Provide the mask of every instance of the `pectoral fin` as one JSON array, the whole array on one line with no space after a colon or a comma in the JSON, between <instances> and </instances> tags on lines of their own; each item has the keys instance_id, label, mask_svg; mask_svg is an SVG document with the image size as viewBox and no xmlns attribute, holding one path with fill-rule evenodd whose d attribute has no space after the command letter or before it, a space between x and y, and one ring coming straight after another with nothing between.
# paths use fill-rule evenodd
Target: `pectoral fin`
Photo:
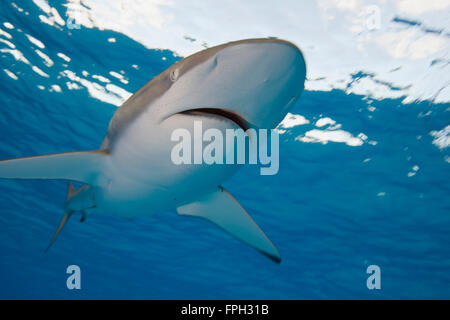
<instances>
[{"instance_id":1,"label":"pectoral fin","mask_svg":"<svg viewBox=\"0 0 450 320\"><path fill-rule=\"evenodd\" d=\"M73 152L15 159L0 161L0 178L15 179L60 179L71 180L96 185L98 174L102 165L108 154L109 153L98 151L86 151L84 152Z\"/></svg>"},{"instance_id":2,"label":"pectoral fin","mask_svg":"<svg viewBox=\"0 0 450 320\"><path fill-rule=\"evenodd\" d=\"M272 243L254 221L229 192L221 187L218 190L204 197L198 201L177 208L178 215L186 215L204 218L217 225L229 233L233 236L256 249L278 263L282 260L278 251Z\"/></svg>"}]
</instances>

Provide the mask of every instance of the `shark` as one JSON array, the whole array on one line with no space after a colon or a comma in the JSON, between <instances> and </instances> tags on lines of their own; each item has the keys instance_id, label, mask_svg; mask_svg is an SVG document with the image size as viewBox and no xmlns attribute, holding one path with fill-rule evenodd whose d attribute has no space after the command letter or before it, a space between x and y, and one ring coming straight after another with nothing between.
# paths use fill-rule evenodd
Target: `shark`
<instances>
[{"instance_id":1,"label":"shark","mask_svg":"<svg viewBox=\"0 0 450 320\"><path fill-rule=\"evenodd\" d=\"M170 159L172 146L171 133L179 127L194 131L194 121L201 121L204 128L215 128L222 131L228 129L275 128L295 104L303 91L306 74L306 64L301 50L294 43L276 38L262 38L235 41L209 48L182 59L155 77L136 92L117 109L110 122L106 136L98 150L62 153L13 159L0 161L0 179L60 179L68 181L68 190L62 220L48 246L48 250L72 215L81 212L81 222L92 213L117 215L128 219L174 209L181 216L202 218L211 222L239 240L262 253L277 263L282 262L279 251L235 198L221 185L241 167L237 164L223 165L206 164L184 165L174 164ZM82 185L76 189L73 182Z\"/></svg>"}]
</instances>

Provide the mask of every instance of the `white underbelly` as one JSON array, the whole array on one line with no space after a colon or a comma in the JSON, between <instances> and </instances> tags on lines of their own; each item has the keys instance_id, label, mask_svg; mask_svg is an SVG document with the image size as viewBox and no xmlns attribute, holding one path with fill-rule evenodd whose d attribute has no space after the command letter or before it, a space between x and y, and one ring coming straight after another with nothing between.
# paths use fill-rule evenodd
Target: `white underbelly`
<instances>
[{"instance_id":1,"label":"white underbelly","mask_svg":"<svg viewBox=\"0 0 450 320\"><path fill-rule=\"evenodd\" d=\"M225 129L238 129L237 125L230 121L222 118L217 118L177 114L167 119L158 125L154 121L151 116L142 116L131 124L114 145L111 155L109 166L105 173L107 184L96 193L97 212L130 217L147 215L177 207L196 200L204 194L212 191L225 180L238 170L239 165L225 164L175 164L171 156L173 147L179 142L171 141L172 132L176 129L185 127L190 133L194 144L194 121L202 121L203 132L209 128L215 128L221 130L225 138ZM190 154L193 161L193 147Z\"/></svg>"}]
</instances>

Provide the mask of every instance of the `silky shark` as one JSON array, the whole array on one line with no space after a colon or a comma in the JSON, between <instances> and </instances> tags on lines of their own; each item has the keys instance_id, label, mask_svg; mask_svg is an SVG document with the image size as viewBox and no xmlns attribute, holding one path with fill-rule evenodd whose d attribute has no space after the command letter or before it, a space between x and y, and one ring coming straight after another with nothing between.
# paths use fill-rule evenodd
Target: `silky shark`
<instances>
[{"instance_id":1,"label":"silky shark","mask_svg":"<svg viewBox=\"0 0 450 320\"><path fill-rule=\"evenodd\" d=\"M279 252L268 238L232 195L221 186L224 180L236 172L240 165L177 165L171 162L171 133L178 128L193 130L193 121L202 121L204 128L228 129L275 128L295 103L303 90L306 73L306 65L301 51L289 41L270 39L250 39L227 43L201 51L179 61L154 78L130 97L115 113L109 125L106 137L97 151L72 152L15 159L0 161L0 178L13 179L62 179L70 181L62 220L47 249L51 246L65 224L75 212L81 212L83 221L88 214L94 213L112 214L129 218L147 215L175 208L179 215L204 218L279 263L281 259ZM72 181L83 183L76 191Z\"/></svg>"}]
</instances>

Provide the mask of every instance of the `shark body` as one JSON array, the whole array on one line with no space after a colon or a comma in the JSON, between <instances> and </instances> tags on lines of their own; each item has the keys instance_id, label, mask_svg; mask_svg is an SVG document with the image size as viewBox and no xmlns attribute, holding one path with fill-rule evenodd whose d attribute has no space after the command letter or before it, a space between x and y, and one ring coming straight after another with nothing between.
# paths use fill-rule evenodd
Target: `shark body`
<instances>
[{"instance_id":1,"label":"shark body","mask_svg":"<svg viewBox=\"0 0 450 320\"><path fill-rule=\"evenodd\" d=\"M194 121L201 121L204 130L214 128L223 131L227 129L275 128L298 99L304 87L306 68L302 53L296 46L287 41L275 39L249 39L224 44L204 50L181 60L157 76L128 99L115 113L110 123L107 135L98 151L75 152L0 161L0 178L17 179L62 179L84 183L77 191L70 182L62 221L50 243L49 248L73 213L82 211L82 220L91 212L117 215L132 218L175 208L180 215L201 217L214 223L235 237L253 247L277 262L282 261L279 252L248 214L221 184L239 169L239 165L176 165L170 161L172 148L171 133L178 127L193 131Z\"/></svg>"}]
</instances>

